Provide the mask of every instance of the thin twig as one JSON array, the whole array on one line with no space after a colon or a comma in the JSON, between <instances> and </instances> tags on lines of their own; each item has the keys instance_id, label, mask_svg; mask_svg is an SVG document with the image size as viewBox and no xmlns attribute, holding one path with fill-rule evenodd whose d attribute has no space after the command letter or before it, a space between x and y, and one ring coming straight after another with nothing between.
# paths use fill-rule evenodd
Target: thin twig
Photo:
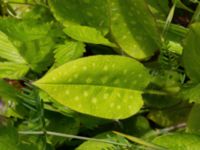
<instances>
[{"instance_id":1,"label":"thin twig","mask_svg":"<svg viewBox=\"0 0 200 150\"><path fill-rule=\"evenodd\" d=\"M156 132L157 135L163 134L179 129L184 129L186 127L186 123L182 123L172 126L162 129L157 129Z\"/></svg>"},{"instance_id":2,"label":"thin twig","mask_svg":"<svg viewBox=\"0 0 200 150\"><path fill-rule=\"evenodd\" d=\"M49 135L57 136L62 137L76 139L83 140L87 140L99 142L107 143L115 145L124 146L128 147L131 146L126 144L120 143L118 143L116 142L103 139L90 138L86 137L73 135L61 133L50 131L46 131L46 134ZM45 134L44 131L18 131L19 134L26 135L43 135Z\"/></svg>"}]
</instances>

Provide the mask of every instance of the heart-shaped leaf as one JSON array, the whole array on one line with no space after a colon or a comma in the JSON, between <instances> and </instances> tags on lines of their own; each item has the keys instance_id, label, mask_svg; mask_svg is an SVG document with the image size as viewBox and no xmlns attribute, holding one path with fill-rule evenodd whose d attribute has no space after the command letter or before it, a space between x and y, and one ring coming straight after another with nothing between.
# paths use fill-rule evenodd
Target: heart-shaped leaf
<instances>
[{"instance_id":1,"label":"heart-shaped leaf","mask_svg":"<svg viewBox=\"0 0 200 150\"><path fill-rule=\"evenodd\" d=\"M53 98L58 102L76 111L87 114L99 117L111 119L121 119L126 118L138 112L143 104L142 95L141 97L142 91L147 85L150 81L150 77L147 69L141 64L137 61L133 59L127 57L117 56L107 55L109 56L103 55L105 56L95 56L78 59L65 64L54 70L50 72L41 79L34 83L35 85L39 87L45 91Z\"/></svg>"}]
</instances>

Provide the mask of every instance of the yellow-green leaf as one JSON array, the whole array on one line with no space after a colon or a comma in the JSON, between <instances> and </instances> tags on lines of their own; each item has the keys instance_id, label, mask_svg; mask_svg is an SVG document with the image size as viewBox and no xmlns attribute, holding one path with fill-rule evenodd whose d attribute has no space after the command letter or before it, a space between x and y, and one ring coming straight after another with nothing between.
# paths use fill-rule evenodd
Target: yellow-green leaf
<instances>
[{"instance_id":1,"label":"yellow-green leaf","mask_svg":"<svg viewBox=\"0 0 200 150\"><path fill-rule=\"evenodd\" d=\"M35 82L34 84L45 91L53 98L58 102L76 111L98 117L106 118L111 119L123 119L128 117L138 112L143 104L142 95L142 90L147 86L150 81L150 77L148 71L142 64L135 60L127 57L107 55L102 56L94 56L78 59L65 64L50 72L41 79Z\"/></svg>"}]
</instances>

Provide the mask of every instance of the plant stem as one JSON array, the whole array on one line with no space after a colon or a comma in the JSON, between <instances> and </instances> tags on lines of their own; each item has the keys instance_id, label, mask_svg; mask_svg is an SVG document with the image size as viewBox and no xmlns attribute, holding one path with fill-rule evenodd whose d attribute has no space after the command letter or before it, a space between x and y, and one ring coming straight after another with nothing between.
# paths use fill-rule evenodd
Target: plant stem
<instances>
[{"instance_id":1,"label":"plant stem","mask_svg":"<svg viewBox=\"0 0 200 150\"><path fill-rule=\"evenodd\" d=\"M177 129L181 129L186 127L186 123L182 123L172 126L162 129L156 130L156 134L158 135L166 133Z\"/></svg>"},{"instance_id":2,"label":"plant stem","mask_svg":"<svg viewBox=\"0 0 200 150\"><path fill-rule=\"evenodd\" d=\"M44 134L56 136L68 138L83 140L89 140L93 141L106 143L116 145L129 147L129 145L121 143L118 143L116 142L103 139L90 138L86 137L73 135L61 133L50 131L45 131L47 132L41 131L18 131L19 134L26 135L44 135Z\"/></svg>"},{"instance_id":3,"label":"plant stem","mask_svg":"<svg viewBox=\"0 0 200 150\"><path fill-rule=\"evenodd\" d=\"M113 131L114 133L123 137L124 137L133 142L147 147L152 148L155 150L167 150L167 148L161 146L151 143L139 138L132 136L124 134L119 132Z\"/></svg>"}]
</instances>

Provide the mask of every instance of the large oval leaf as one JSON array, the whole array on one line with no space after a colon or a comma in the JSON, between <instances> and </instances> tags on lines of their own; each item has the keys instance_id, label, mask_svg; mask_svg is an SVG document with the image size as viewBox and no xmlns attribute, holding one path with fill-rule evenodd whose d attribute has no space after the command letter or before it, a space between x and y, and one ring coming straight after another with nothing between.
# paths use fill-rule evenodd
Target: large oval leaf
<instances>
[{"instance_id":1,"label":"large oval leaf","mask_svg":"<svg viewBox=\"0 0 200 150\"><path fill-rule=\"evenodd\" d=\"M179 133L175 133L177 134L172 134L160 136L154 139L153 141L154 143L165 147L171 150L199 150L200 144L200 136L198 136L193 134Z\"/></svg>"},{"instance_id":2,"label":"large oval leaf","mask_svg":"<svg viewBox=\"0 0 200 150\"><path fill-rule=\"evenodd\" d=\"M146 87L150 80L150 77L147 69L141 64L137 61L127 57L117 56L107 56L95 56L78 59L65 64L54 70L35 83L34 84L39 87L45 91L53 98L60 103L70 108L79 112L99 117L111 119L121 119L126 118L138 112L141 107L142 107L143 103L141 93L142 95L142 90Z\"/></svg>"},{"instance_id":3,"label":"large oval leaf","mask_svg":"<svg viewBox=\"0 0 200 150\"><path fill-rule=\"evenodd\" d=\"M195 82L200 82L200 72L199 68L200 64L200 50L199 46L200 38L200 23L194 23L190 28L189 34L188 35L185 41L183 53L183 61L186 72L191 79L192 80Z\"/></svg>"},{"instance_id":4,"label":"large oval leaf","mask_svg":"<svg viewBox=\"0 0 200 150\"><path fill-rule=\"evenodd\" d=\"M119 0L110 0L110 11L111 19L110 17L111 23L111 32L115 40L124 52L133 57L139 59L144 59L148 58L153 55L155 51L159 48L160 44L160 37L158 33L155 21L148 8L145 1L143 0L129 0L125 1Z\"/></svg>"}]
</instances>

